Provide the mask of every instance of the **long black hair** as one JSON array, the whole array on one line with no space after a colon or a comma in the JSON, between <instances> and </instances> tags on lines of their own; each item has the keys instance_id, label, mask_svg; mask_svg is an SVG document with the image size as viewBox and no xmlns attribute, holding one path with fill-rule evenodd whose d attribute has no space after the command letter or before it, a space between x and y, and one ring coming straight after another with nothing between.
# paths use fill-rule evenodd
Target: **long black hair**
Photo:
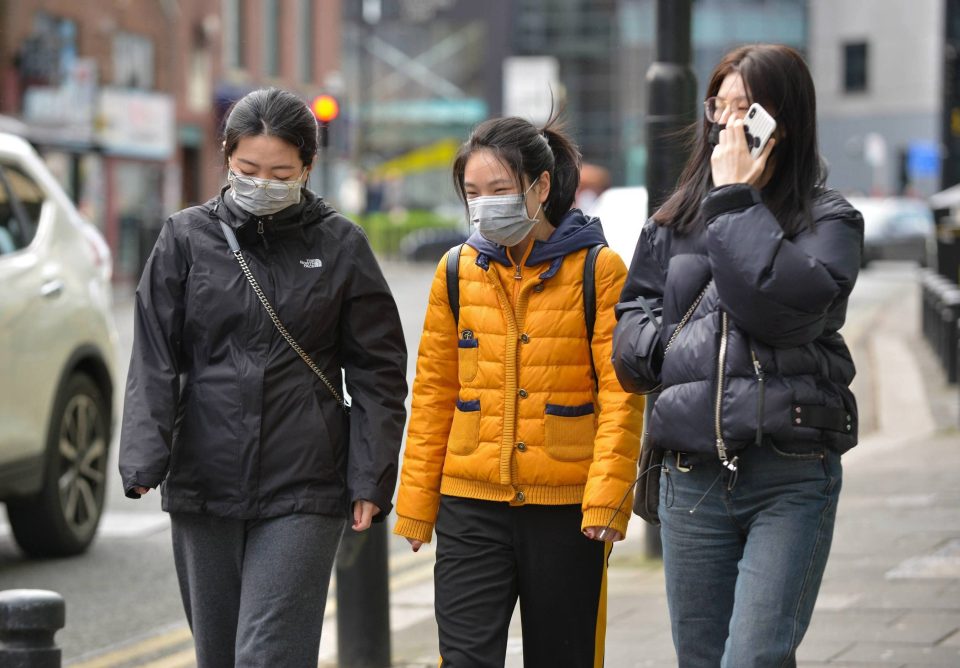
<instances>
[{"instance_id":1,"label":"long black hair","mask_svg":"<svg viewBox=\"0 0 960 668\"><path fill-rule=\"evenodd\" d=\"M509 117L489 119L477 125L466 142L460 146L453 164L453 177L456 193L465 204L467 199L464 183L466 162L477 151L489 151L508 168L516 179L519 191L524 192L523 176L532 184L545 170L551 177L550 192L543 208L546 219L555 226L572 207L579 182L581 159L580 151L563 129L557 114L552 114L543 128L538 128L528 121L517 117Z\"/></svg>"},{"instance_id":2,"label":"long black hair","mask_svg":"<svg viewBox=\"0 0 960 668\"><path fill-rule=\"evenodd\" d=\"M305 167L311 165L318 151L318 128L315 116L305 102L291 92L275 88L266 88L252 91L236 102L231 109L225 122L223 138L224 159L229 159L241 139L245 137L265 135L277 137L297 148L299 156Z\"/></svg>"},{"instance_id":3,"label":"long black hair","mask_svg":"<svg viewBox=\"0 0 960 668\"><path fill-rule=\"evenodd\" d=\"M790 47L772 44L760 44L740 47L726 54L713 71L707 88L706 97L716 96L727 75L740 74L749 102L759 102L777 121L776 142L770 159L775 161L771 180L763 189L763 199L787 235L792 235L813 224L811 211L813 198L818 188L822 187L826 176L819 152L817 137L815 91L811 75L801 55ZM699 215L700 202L713 186L710 157L714 148L707 140L711 123L704 118L689 159L681 175L677 189L653 217L658 225L673 227L684 234L701 223Z\"/></svg>"}]
</instances>

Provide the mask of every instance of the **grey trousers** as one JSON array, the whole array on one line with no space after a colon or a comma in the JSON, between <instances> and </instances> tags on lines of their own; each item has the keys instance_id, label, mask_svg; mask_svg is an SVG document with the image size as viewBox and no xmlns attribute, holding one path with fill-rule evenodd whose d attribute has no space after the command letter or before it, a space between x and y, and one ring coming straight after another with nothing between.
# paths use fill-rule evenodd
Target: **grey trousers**
<instances>
[{"instance_id":1,"label":"grey trousers","mask_svg":"<svg viewBox=\"0 0 960 668\"><path fill-rule=\"evenodd\" d=\"M261 520L236 520L200 514L172 513L171 518L174 557L184 608L195 642L198 668L249 668L269 666L316 668L325 606L332 566L346 522L344 518L307 514L296 514Z\"/></svg>"}]
</instances>

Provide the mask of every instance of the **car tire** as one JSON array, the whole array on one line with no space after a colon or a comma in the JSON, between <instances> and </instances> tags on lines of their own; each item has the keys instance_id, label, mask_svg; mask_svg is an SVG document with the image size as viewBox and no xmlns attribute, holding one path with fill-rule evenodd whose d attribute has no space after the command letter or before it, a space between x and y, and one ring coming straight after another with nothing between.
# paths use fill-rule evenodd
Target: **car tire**
<instances>
[{"instance_id":1,"label":"car tire","mask_svg":"<svg viewBox=\"0 0 960 668\"><path fill-rule=\"evenodd\" d=\"M110 435L109 407L101 391L89 376L78 372L70 376L58 394L52 415L46 447L47 456L42 489L36 496L9 501L7 505L8 515L15 539L23 551L33 557L71 556L84 552L93 540L103 511Z\"/></svg>"}]
</instances>

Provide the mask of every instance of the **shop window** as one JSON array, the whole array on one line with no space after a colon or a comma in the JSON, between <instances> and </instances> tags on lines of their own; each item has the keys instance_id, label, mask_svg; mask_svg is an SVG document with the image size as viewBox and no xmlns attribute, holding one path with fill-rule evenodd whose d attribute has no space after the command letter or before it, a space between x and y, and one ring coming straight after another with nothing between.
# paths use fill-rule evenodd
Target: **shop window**
<instances>
[{"instance_id":1,"label":"shop window","mask_svg":"<svg viewBox=\"0 0 960 668\"><path fill-rule=\"evenodd\" d=\"M113 83L119 87L148 90L154 87L154 49L152 41L147 37L129 32L121 31L114 35L112 44L113 54Z\"/></svg>"},{"instance_id":2,"label":"shop window","mask_svg":"<svg viewBox=\"0 0 960 668\"><path fill-rule=\"evenodd\" d=\"M246 28L245 12L247 4L245 0L223 0L222 10L224 31L223 33L224 63L227 68L236 69L242 69L246 67L245 50L244 51Z\"/></svg>"},{"instance_id":3,"label":"shop window","mask_svg":"<svg viewBox=\"0 0 960 668\"><path fill-rule=\"evenodd\" d=\"M312 83L314 79L314 7L313 0L300 0L298 23L300 33L298 43L298 67L300 80L305 83Z\"/></svg>"},{"instance_id":4,"label":"shop window","mask_svg":"<svg viewBox=\"0 0 960 668\"><path fill-rule=\"evenodd\" d=\"M866 42L850 43L844 45L844 89L846 93L867 91L868 75L868 48Z\"/></svg>"},{"instance_id":5,"label":"shop window","mask_svg":"<svg viewBox=\"0 0 960 668\"><path fill-rule=\"evenodd\" d=\"M264 73L270 77L280 76L280 47L279 42L280 8L278 0L263 0L263 43Z\"/></svg>"},{"instance_id":6,"label":"shop window","mask_svg":"<svg viewBox=\"0 0 960 668\"><path fill-rule=\"evenodd\" d=\"M0 255L25 248L32 242L38 227L45 197L41 188L17 166L7 163L0 163Z\"/></svg>"}]
</instances>

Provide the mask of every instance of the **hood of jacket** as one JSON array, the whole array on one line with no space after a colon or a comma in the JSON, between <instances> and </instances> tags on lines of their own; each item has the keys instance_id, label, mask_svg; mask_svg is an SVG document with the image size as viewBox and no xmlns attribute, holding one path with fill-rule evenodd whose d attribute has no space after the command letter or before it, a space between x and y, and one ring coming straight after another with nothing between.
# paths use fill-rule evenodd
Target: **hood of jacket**
<instances>
[{"instance_id":1,"label":"hood of jacket","mask_svg":"<svg viewBox=\"0 0 960 668\"><path fill-rule=\"evenodd\" d=\"M586 216L580 209L572 209L566 213L547 241L534 240L533 248L526 261L526 266L533 266L553 261L585 248L589 248L599 244L607 244L599 218ZM483 237L479 232L475 231L466 242L481 254L509 267L512 263L508 257L504 246L492 243Z\"/></svg>"}]
</instances>

